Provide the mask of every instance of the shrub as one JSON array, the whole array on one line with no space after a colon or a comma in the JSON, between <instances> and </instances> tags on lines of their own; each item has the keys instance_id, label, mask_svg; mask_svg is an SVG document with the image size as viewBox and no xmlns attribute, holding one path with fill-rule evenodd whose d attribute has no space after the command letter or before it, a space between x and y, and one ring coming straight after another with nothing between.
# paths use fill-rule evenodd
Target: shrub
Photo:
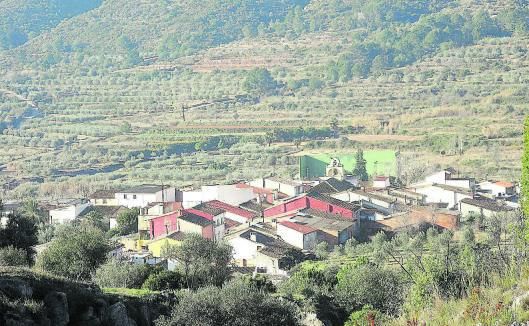
<instances>
[{"instance_id":1,"label":"shrub","mask_svg":"<svg viewBox=\"0 0 529 326\"><path fill-rule=\"evenodd\" d=\"M145 281L142 287L149 290L154 291L173 290L182 288L184 281L183 277L180 273L173 271L163 270L156 273L151 273Z\"/></svg>"},{"instance_id":2,"label":"shrub","mask_svg":"<svg viewBox=\"0 0 529 326\"><path fill-rule=\"evenodd\" d=\"M112 260L100 266L96 271L94 278L94 282L100 287L119 288L140 288L151 272L151 268L147 265L137 265L126 262L121 262L116 260Z\"/></svg>"},{"instance_id":3,"label":"shrub","mask_svg":"<svg viewBox=\"0 0 529 326\"><path fill-rule=\"evenodd\" d=\"M0 266L27 266L27 255L25 250L16 248L12 246L8 246L0 249Z\"/></svg>"}]
</instances>

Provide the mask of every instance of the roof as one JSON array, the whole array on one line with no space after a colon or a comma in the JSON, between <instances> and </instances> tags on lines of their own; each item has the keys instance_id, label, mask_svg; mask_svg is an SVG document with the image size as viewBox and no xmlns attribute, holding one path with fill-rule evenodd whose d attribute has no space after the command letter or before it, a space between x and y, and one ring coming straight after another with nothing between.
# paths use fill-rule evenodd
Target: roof
<instances>
[{"instance_id":1,"label":"roof","mask_svg":"<svg viewBox=\"0 0 529 326\"><path fill-rule=\"evenodd\" d=\"M347 209L353 211L355 211L360 208L360 206L356 204L343 201L323 194L317 193L310 193L306 196L316 199L321 200L330 204Z\"/></svg>"},{"instance_id":2,"label":"roof","mask_svg":"<svg viewBox=\"0 0 529 326\"><path fill-rule=\"evenodd\" d=\"M499 181L495 182L495 186L496 185L501 187L510 188L514 187L514 184L510 182L502 181Z\"/></svg>"},{"instance_id":3,"label":"roof","mask_svg":"<svg viewBox=\"0 0 529 326\"><path fill-rule=\"evenodd\" d=\"M444 190L450 191L463 194L472 195L472 193L469 189L460 187L453 186L442 184L438 184L434 183L432 186L440 188Z\"/></svg>"},{"instance_id":4,"label":"roof","mask_svg":"<svg viewBox=\"0 0 529 326\"><path fill-rule=\"evenodd\" d=\"M112 218L113 217L117 217L121 212L126 211L129 209L123 206L91 206L86 209L80 214L81 217L85 216L91 212L97 212L106 217Z\"/></svg>"},{"instance_id":5,"label":"roof","mask_svg":"<svg viewBox=\"0 0 529 326\"><path fill-rule=\"evenodd\" d=\"M390 178L386 176L376 176L375 178L374 176L374 181L386 181Z\"/></svg>"},{"instance_id":6,"label":"roof","mask_svg":"<svg viewBox=\"0 0 529 326\"><path fill-rule=\"evenodd\" d=\"M166 238L169 238L178 241L183 241L187 235L184 233L180 231L176 231L166 236Z\"/></svg>"},{"instance_id":7,"label":"roof","mask_svg":"<svg viewBox=\"0 0 529 326\"><path fill-rule=\"evenodd\" d=\"M192 208L195 210L201 211L213 216L216 216L225 213L225 210L215 205L209 204L212 202L205 202L207 203L202 203Z\"/></svg>"},{"instance_id":8,"label":"roof","mask_svg":"<svg viewBox=\"0 0 529 326\"><path fill-rule=\"evenodd\" d=\"M162 190L162 189L166 189L170 187L168 186L149 184L144 184L137 186L133 187L120 191L120 193L156 193Z\"/></svg>"},{"instance_id":9,"label":"roof","mask_svg":"<svg viewBox=\"0 0 529 326\"><path fill-rule=\"evenodd\" d=\"M275 242L279 240L277 239L273 236L265 233L266 232L261 232L255 228L249 228L240 234L239 237L252 241L251 238L251 234L255 234L256 239L255 242L261 244L269 246L273 245L277 245L279 244Z\"/></svg>"},{"instance_id":10,"label":"roof","mask_svg":"<svg viewBox=\"0 0 529 326\"><path fill-rule=\"evenodd\" d=\"M228 218L227 217L224 221L226 229L233 228L237 227L241 225L242 224L238 222L230 219Z\"/></svg>"},{"instance_id":11,"label":"roof","mask_svg":"<svg viewBox=\"0 0 529 326\"><path fill-rule=\"evenodd\" d=\"M220 209L245 218L249 220L254 219L252 218L256 217L256 213L250 211L242 208L225 203L217 200L212 200L214 201L207 202L206 205Z\"/></svg>"},{"instance_id":12,"label":"roof","mask_svg":"<svg viewBox=\"0 0 529 326\"><path fill-rule=\"evenodd\" d=\"M462 200L460 202L470 205L482 208L488 210L496 212L507 211L511 211L515 209L511 207L506 205L505 203L499 202L495 200L485 199L478 199L466 198Z\"/></svg>"},{"instance_id":13,"label":"roof","mask_svg":"<svg viewBox=\"0 0 529 326\"><path fill-rule=\"evenodd\" d=\"M179 217L180 219L203 227L212 224L213 222L201 216L188 211L183 211L183 215Z\"/></svg>"},{"instance_id":14,"label":"roof","mask_svg":"<svg viewBox=\"0 0 529 326\"><path fill-rule=\"evenodd\" d=\"M317 231L318 230L308 225L294 222L290 221L284 221L279 223L281 225L288 228L296 231L303 234L307 234L312 233Z\"/></svg>"},{"instance_id":15,"label":"roof","mask_svg":"<svg viewBox=\"0 0 529 326\"><path fill-rule=\"evenodd\" d=\"M321 182L310 190L310 192L315 192L325 194L336 193L345 191L350 189L354 187L352 184L346 181L342 181L335 178L330 178L326 180Z\"/></svg>"},{"instance_id":16,"label":"roof","mask_svg":"<svg viewBox=\"0 0 529 326\"><path fill-rule=\"evenodd\" d=\"M262 208L263 210L265 209L269 207L270 207L270 205L266 205L266 203L260 204L253 200L251 200L241 204L240 207L253 212L256 214L260 214Z\"/></svg>"},{"instance_id":17,"label":"roof","mask_svg":"<svg viewBox=\"0 0 529 326\"><path fill-rule=\"evenodd\" d=\"M298 250L292 247L289 248L285 247L277 247L273 246L269 247L266 246L258 250L258 252L266 256L274 258L279 259L285 256L289 251L294 250Z\"/></svg>"},{"instance_id":18,"label":"roof","mask_svg":"<svg viewBox=\"0 0 529 326\"><path fill-rule=\"evenodd\" d=\"M267 177L269 178L264 178L265 180L267 179L276 182L281 183L286 185L295 186L301 186L301 183L291 180L282 179L277 177Z\"/></svg>"},{"instance_id":19,"label":"roof","mask_svg":"<svg viewBox=\"0 0 529 326\"><path fill-rule=\"evenodd\" d=\"M352 220L348 218L346 219L341 216L341 215L323 211L315 209L309 208L305 208L307 209L303 209L298 212L302 215L308 215L316 217L331 219L338 219L350 221Z\"/></svg>"},{"instance_id":20,"label":"roof","mask_svg":"<svg viewBox=\"0 0 529 326\"><path fill-rule=\"evenodd\" d=\"M378 191L373 192L361 191L352 191L352 193L353 193L373 199L385 202L389 204L395 203L396 199L390 195L387 195L382 193Z\"/></svg>"},{"instance_id":21,"label":"roof","mask_svg":"<svg viewBox=\"0 0 529 326\"><path fill-rule=\"evenodd\" d=\"M306 209L296 216L292 217L291 220L295 220L296 222L305 224L319 230L332 230L341 231L350 227L355 224L355 221L350 219L345 219L338 215L326 213L311 209Z\"/></svg>"},{"instance_id":22,"label":"roof","mask_svg":"<svg viewBox=\"0 0 529 326\"><path fill-rule=\"evenodd\" d=\"M117 190L112 190L108 189L110 190L99 190L93 193L89 196L89 198L94 199L114 199L115 197L115 193L120 192Z\"/></svg>"}]
</instances>

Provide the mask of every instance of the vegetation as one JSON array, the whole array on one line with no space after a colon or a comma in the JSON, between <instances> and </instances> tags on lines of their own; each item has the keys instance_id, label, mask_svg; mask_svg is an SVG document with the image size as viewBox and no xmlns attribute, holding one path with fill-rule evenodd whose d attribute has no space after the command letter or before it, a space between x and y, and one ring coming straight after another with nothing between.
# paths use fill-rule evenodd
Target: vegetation
<instances>
[{"instance_id":1,"label":"vegetation","mask_svg":"<svg viewBox=\"0 0 529 326\"><path fill-rule=\"evenodd\" d=\"M209 285L221 286L225 281L229 279L231 273L229 265L232 258L232 248L227 244L214 242L199 235L195 234L189 234L179 245L166 247L162 252L162 256L171 259L176 259L180 262L179 267L179 271L182 275L187 288L195 289L200 286Z\"/></svg>"},{"instance_id":2,"label":"vegetation","mask_svg":"<svg viewBox=\"0 0 529 326\"><path fill-rule=\"evenodd\" d=\"M184 292L180 294L178 302L174 307L170 317L163 317L157 321L157 325L272 325L299 325L296 309L292 304L273 297L269 294L258 290L244 283L232 282L219 289L215 287L206 287L194 292Z\"/></svg>"},{"instance_id":3,"label":"vegetation","mask_svg":"<svg viewBox=\"0 0 529 326\"><path fill-rule=\"evenodd\" d=\"M73 225L62 228L56 237L42 253L38 257L36 264L38 269L75 280L85 280L90 279L92 275L101 264L105 262L107 254L110 250L109 242L105 235L101 230L89 225Z\"/></svg>"}]
</instances>

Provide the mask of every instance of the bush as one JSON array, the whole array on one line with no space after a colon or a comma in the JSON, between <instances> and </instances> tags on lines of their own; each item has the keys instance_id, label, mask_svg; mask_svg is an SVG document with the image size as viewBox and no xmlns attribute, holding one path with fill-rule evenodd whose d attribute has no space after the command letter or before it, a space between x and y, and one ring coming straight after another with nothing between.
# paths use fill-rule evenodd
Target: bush
<instances>
[{"instance_id":1,"label":"bush","mask_svg":"<svg viewBox=\"0 0 529 326\"><path fill-rule=\"evenodd\" d=\"M37 267L42 270L50 272L57 275L77 280L86 280L91 278L92 273L106 260L110 247L104 233L99 229L92 226L80 225L68 225L60 229L55 240L51 242L50 246L39 255L37 259Z\"/></svg>"},{"instance_id":2,"label":"bush","mask_svg":"<svg viewBox=\"0 0 529 326\"><path fill-rule=\"evenodd\" d=\"M179 325L245 325L249 326L274 325L298 325L298 315L296 307L290 303L274 297L242 282L231 282L220 288L211 286L202 288L195 292L181 292L178 304L174 308L170 317L161 317L156 324L160 326Z\"/></svg>"},{"instance_id":3,"label":"bush","mask_svg":"<svg viewBox=\"0 0 529 326\"><path fill-rule=\"evenodd\" d=\"M179 273L174 271L163 270L156 273L151 273L145 281L142 287L149 290L154 291L173 290L182 288L184 284L183 276Z\"/></svg>"},{"instance_id":4,"label":"bush","mask_svg":"<svg viewBox=\"0 0 529 326\"><path fill-rule=\"evenodd\" d=\"M402 304L403 294L402 280L396 272L367 263L359 266L349 265L342 268L338 274L338 283L336 287L336 297L341 305L349 311L360 309L364 306L368 305L384 313L393 314L397 314Z\"/></svg>"},{"instance_id":5,"label":"bush","mask_svg":"<svg viewBox=\"0 0 529 326\"><path fill-rule=\"evenodd\" d=\"M16 248L12 246L8 246L0 249L0 266L27 266L27 254L25 250Z\"/></svg>"},{"instance_id":6,"label":"bush","mask_svg":"<svg viewBox=\"0 0 529 326\"><path fill-rule=\"evenodd\" d=\"M94 282L100 287L115 288L140 288L151 272L151 267L147 265L137 265L126 262L121 262L116 260L112 260L100 266L96 271L94 278Z\"/></svg>"}]
</instances>

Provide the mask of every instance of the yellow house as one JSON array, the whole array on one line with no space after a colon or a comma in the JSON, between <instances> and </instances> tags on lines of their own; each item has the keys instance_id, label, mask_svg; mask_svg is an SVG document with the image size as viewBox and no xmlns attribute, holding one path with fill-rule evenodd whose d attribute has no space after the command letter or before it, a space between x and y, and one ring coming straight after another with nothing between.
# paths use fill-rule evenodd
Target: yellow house
<instances>
[{"instance_id":1,"label":"yellow house","mask_svg":"<svg viewBox=\"0 0 529 326\"><path fill-rule=\"evenodd\" d=\"M162 238L150 241L144 244L154 257L161 257L162 255L163 248L172 245L179 245L185 237L184 233L177 231Z\"/></svg>"}]
</instances>

